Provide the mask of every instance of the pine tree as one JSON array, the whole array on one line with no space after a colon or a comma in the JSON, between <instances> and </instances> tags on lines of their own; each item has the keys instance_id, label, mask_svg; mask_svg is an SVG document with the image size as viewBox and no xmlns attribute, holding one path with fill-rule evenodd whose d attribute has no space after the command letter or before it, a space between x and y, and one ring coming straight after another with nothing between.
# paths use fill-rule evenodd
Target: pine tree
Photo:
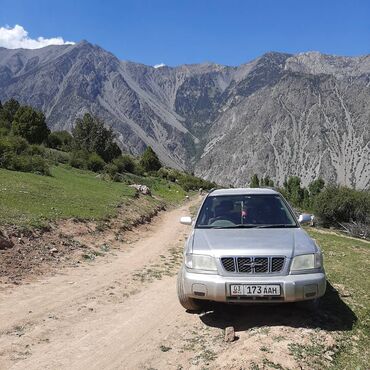
<instances>
[{"instance_id":1,"label":"pine tree","mask_svg":"<svg viewBox=\"0 0 370 370\"><path fill-rule=\"evenodd\" d=\"M144 152L140 160L140 164L143 168L144 170L148 172L155 171L159 170L162 166L162 165L157 155L151 147L149 146Z\"/></svg>"},{"instance_id":2,"label":"pine tree","mask_svg":"<svg viewBox=\"0 0 370 370\"><path fill-rule=\"evenodd\" d=\"M250 187L252 188L256 188L260 187L260 182L257 174L254 174L251 179L250 183Z\"/></svg>"}]
</instances>

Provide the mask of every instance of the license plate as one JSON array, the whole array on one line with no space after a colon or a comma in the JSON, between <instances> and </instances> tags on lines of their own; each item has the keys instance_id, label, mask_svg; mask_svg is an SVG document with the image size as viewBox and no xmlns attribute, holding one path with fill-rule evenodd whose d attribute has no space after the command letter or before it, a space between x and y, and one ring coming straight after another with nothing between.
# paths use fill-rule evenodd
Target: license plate
<instances>
[{"instance_id":1,"label":"license plate","mask_svg":"<svg viewBox=\"0 0 370 370\"><path fill-rule=\"evenodd\" d=\"M281 292L281 288L280 285L248 284L238 284L230 286L230 292L232 296L280 296Z\"/></svg>"}]
</instances>

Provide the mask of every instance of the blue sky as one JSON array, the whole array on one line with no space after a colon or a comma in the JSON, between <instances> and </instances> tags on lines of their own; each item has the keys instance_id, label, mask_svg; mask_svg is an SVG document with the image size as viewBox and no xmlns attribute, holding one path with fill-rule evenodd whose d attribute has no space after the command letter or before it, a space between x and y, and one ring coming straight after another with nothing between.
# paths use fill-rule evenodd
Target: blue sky
<instances>
[{"instance_id":1,"label":"blue sky","mask_svg":"<svg viewBox=\"0 0 370 370\"><path fill-rule=\"evenodd\" d=\"M160 63L171 65L209 61L230 65L236 65L250 60L268 51L278 51L294 53L311 50L340 55L360 55L370 53L370 0L340 0L294 0L171 0L134 0L128 1L74 0L0 0L0 26L14 27L17 23L27 30L30 38L44 37L48 38L60 36L65 40L77 41L84 39L99 45L113 53L121 59L130 60L152 65Z\"/></svg>"}]
</instances>

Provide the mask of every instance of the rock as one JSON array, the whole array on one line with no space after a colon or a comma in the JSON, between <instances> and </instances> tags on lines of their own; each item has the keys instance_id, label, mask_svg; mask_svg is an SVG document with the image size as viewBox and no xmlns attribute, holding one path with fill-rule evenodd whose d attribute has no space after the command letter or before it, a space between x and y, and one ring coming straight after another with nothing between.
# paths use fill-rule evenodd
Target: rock
<instances>
[{"instance_id":1,"label":"rock","mask_svg":"<svg viewBox=\"0 0 370 370\"><path fill-rule=\"evenodd\" d=\"M51 248L50 250L50 254L53 254L58 253L58 249L56 248Z\"/></svg>"},{"instance_id":2,"label":"rock","mask_svg":"<svg viewBox=\"0 0 370 370\"><path fill-rule=\"evenodd\" d=\"M145 185L135 184L131 185L128 186L135 188L136 190L144 195L151 195L151 191L149 187Z\"/></svg>"},{"instance_id":3,"label":"rock","mask_svg":"<svg viewBox=\"0 0 370 370\"><path fill-rule=\"evenodd\" d=\"M14 243L10 240L4 236L0 235L0 250L4 250L11 249L14 245Z\"/></svg>"},{"instance_id":4,"label":"rock","mask_svg":"<svg viewBox=\"0 0 370 370\"><path fill-rule=\"evenodd\" d=\"M344 298L353 296L352 295L351 292L342 284L333 284L333 288L334 286L335 290L337 290L340 297L344 297Z\"/></svg>"},{"instance_id":5,"label":"rock","mask_svg":"<svg viewBox=\"0 0 370 370\"><path fill-rule=\"evenodd\" d=\"M235 339L235 332L234 327L230 326L225 328L225 334L224 341L227 342L233 342Z\"/></svg>"}]
</instances>

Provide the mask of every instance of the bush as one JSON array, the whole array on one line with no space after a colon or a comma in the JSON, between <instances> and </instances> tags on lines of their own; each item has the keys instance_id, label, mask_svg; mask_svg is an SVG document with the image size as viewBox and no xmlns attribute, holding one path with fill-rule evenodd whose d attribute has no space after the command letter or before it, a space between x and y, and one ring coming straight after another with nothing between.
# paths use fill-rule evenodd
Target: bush
<instances>
[{"instance_id":1,"label":"bush","mask_svg":"<svg viewBox=\"0 0 370 370\"><path fill-rule=\"evenodd\" d=\"M169 174L169 170L167 168L163 167L161 168L157 171L157 175L161 178L166 179L168 179Z\"/></svg>"},{"instance_id":2,"label":"bush","mask_svg":"<svg viewBox=\"0 0 370 370\"><path fill-rule=\"evenodd\" d=\"M8 135L10 131L9 129L5 127L1 127L1 122L0 125L0 136L4 136Z\"/></svg>"},{"instance_id":3,"label":"bush","mask_svg":"<svg viewBox=\"0 0 370 370\"><path fill-rule=\"evenodd\" d=\"M315 197L313 206L314 212L320 219L325 226L336 225L340 223L353 221L358 222L368 222L370 218L370 191L362 191L351 189L347 187L337 186L329 186L323 190Z\"/></svg>"},{"instance_id":4,"label":"bush","mask_svg":"<svg viewBox=\"0 0 370 370\"><path fill-rule=\"evenodd\" d=\"M95 172L99 172L103 170L105 165L105 163L103 159L97 154L96 153L92 153L88 158L87 163L87 168L92 171Z\"/></svg>"},{"instance_id":5,"label":"bush","mask_svg":"<svg viewBox=\"0 0 370 370\"><path fill-rule=\"evenodd\" d=\"M17 155L11 152L6 152L2 158L1 167L11 170L25 172L30 172L38 174L46 175L50 175L49 167L46 161L42 157L37 155L33 156L26 155L22 154L23 155Z\"/></svg>"},{"instance_id":6,"label":"bush","mask_svg":"<svg viewBox=\"0 0 370 370\"><path fill-rule=\"evenodd\" d=\"M146 172L158 171L162 166L161 162L160 162L158 157L151 147L149 146L145 151L141 157L140 160L140 164Z\"/></svg>"},{"instance_id":7,"label":"bush","mask_svg":"<svg viewBox=\"0 0 370 370\"><path fill-rule=\"evenodd\" d=\"M162 178L166 179L167 181L176 182L186 191L194 190L198 190L201 188L205 190L209 190L218 186L214 183L195 176L191 174L185 173L174 169L168 168L163 168L163 167L157 171L157 175Z\"/></svg>"},{"instance_id":8,"label":"bush","mask_svg":"<svg viewBox=\"0 0 370 370\"><path fill-rule=\"evenodd\" d=\"M128 172L131 173L135 173L136 164L132 156L125 154L113 160L113 163L117 166L119 174L120 173Z\"/></svg>"},{"instance_id":9,"label":"bush","mask_svg":"<svg viewBox=\"0 0 370 370\"><path fill-rule=\"evenodd\" d=\"M76 151L73 151L70 156L69 163L71 166L80 169L86 169L87 167L87 163L89 155L86 151L80 150Z\"/></svg>"},{"instance_id":10,"label":"bush","mask_svg":"<svg viewBox=\"0 0 370 370\"><path fill-rule=\"evenodd\" d=\"M45 147L40 145L32 144L34 145L30 145L29 152L32 155L38 155L44 157L45 155Z\"/></svg>"},{"instance_id":11,"label":"bush","mask_svg":"<svg viewBox=\"0 0 370 370\"><path fill-rule=\"evenodd\" d=\"M55 164L57 164L61 163L65 164L69 163L71 155L69 153L50 148L47 148L45 149L44 158L50 161Z\"/></svg>"},{"instance_id":12,"label":"bush","mask_svg":"<svg viewBox=\"0 0 370 370\"><path fill-rule=\"evenodd\" d=\"M134 174L138 176L144 176L145 172L144 168L142 167L140 163L136 162L135 161L135 165Z\"/></svg>"},{"instance_id":13,"label":"bush","mask_svg":"<svg viewBox=\"0 0 370 370\"><path fill-rule=\"evenodd\" d=\"M216 184L192 175L186 174L181 174L177 181L182 188L186 191L194 190L198 190L201 188L205 190L209 190L217 186L216 185Z\"/></svg>"},{"instance_id":14,"label":"bush","mask_svg":"<svg viewBox=\"0 0 370 370\"><path fill-rule=\"evenodd\" d=\"M160 177L172 182L175 182L185 174L175 169L162 167L157 171L157 175Z\"/></svg>"},{"instance_id":15,"label":"bush","mask_svg":"<svg viewBox=\"0 0 370 370\"><path fill-rule=\"evenodd\" d=\"M71 134L69 132L65 131L57 131L50 133L48 137L47 142L48 147L55 149L66 151L70 151L72 148L72 144L73 138Z\"/></svg>"},{"instance_id":16,"label":"bush","mask_svg":"<svg viewBox=\"0 0 370 370\"><path fill-rule=\"evenodd\" d=\"M50 174L47 161L41 156L44 152L44 148L37 146L30 146L25 139L15 136L6 136L4 137L0 137L0 167L12 170L27 172L32 172L40 174L48 175Z\"/></svg>"},{"instance_id":17,"label":"bush","mask_svg":"<svg viewBox=\"0 0 370 370\"><path fill-rule=\"evenodd\" d=\"M116 164L112 163L108 163L105 167L104 170L111 178L112 179L116 177L119 173L118 166Z\"/></svg>"},{"instance_id":18,"label":"bush","mask_svg":"<svg viewBox=\"0 0 370 370\"><path fill-rule=\"evenodd\" d=\"M18 136L7 136L3 137L0 137L0 156L6 152L11 152L16 154L20 154L25 152L25 151L29 150L29 146L28 142L24 139Z\"/></svg>"}]
</instances>

